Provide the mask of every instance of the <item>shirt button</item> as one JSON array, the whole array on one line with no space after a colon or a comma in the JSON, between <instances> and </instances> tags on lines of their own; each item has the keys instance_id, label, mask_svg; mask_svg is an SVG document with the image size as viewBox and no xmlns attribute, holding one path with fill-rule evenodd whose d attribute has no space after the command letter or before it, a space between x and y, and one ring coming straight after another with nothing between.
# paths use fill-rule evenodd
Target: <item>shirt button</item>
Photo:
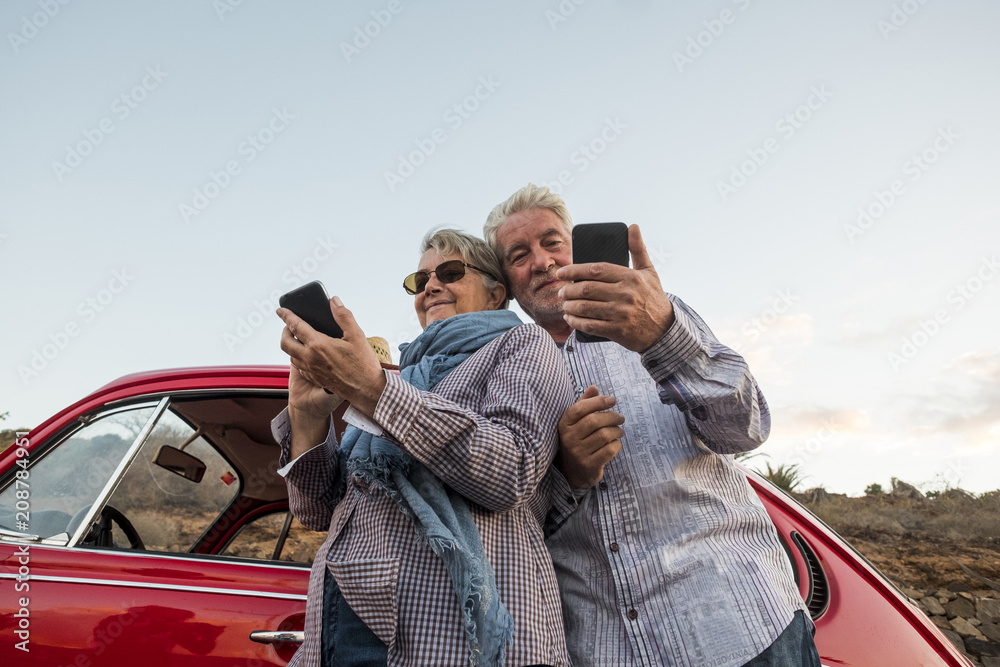
<instances>
[{"instance_id":1,"label":"shirt button","mask_svg":"<svg viewBox=\"0 0 1000 667\"><path fill-rule=\"evenodd\" d=\"M659 365L659 361L654 359L648 362L648 366L651 368L655 368Z\"/></svg>"},{"instance_id":2,"label":"shirt button","mask_svg":"<svg viewBox=\"0 0 1000 667\"><path fill-rule=\"evenodd\" d=\"M639 614L638 614L637 610L633 609L630 609L627 613L629 619L631 620L635 620L637 619Z\"/></svg>"},{"instance_id":3,"label":"shirt button","mask_svg":"<svg viewBox=\"0 0 1000 667\"><path fill-rule=\"evenodd\" d=\"M617 553L619 550L619 546L617 542L612 542L610 545L610 550L613 552Z\"/></svg>"},{"instance_id":4,"label":"shirt button","mask_svg":"<svg viewBox=\"0 0 1000 667\"><path fill-rule=\"evenodd\" d=\"M605 481L601 481L599 485L600 490L605 491L608 489L608 485Z\"/></svg>"}]
</instances>

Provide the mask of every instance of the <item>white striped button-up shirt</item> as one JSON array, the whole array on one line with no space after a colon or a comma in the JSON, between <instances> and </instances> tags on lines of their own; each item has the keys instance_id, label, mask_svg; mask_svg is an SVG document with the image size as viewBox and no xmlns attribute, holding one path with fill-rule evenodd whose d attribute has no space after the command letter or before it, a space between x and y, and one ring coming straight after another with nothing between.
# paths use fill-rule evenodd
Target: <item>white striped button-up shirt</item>
<instances>
[{"instance_id":1,"label":"white striped button-up shirt","mask_svg":"<svg viewBox=\"0 0 1000 667\"><path fill-rule=\"evenodd\" d=\"M606 466L603 482L584 493L573 494L557 471L549 474L553 492L547 544L556 566L571 657L577 667L619 665L730 667L744 664L768 647L804 606L774 526L745 477L734 464L732 454L753 449L766 439L770 416L763 397L741 356L720 344L699 316L670 294L677 321L659 341L641 356L613 343L579 343L572 334L561 350L578 395L590 384L617 398L616 410L625 416L621 453Z\"/></svg>"}]
</instances>

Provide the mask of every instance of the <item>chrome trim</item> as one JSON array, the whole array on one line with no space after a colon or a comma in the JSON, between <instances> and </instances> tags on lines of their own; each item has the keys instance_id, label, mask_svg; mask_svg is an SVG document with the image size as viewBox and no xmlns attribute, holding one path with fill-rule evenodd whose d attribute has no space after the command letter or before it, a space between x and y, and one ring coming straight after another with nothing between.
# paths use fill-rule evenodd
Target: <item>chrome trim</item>
<instances>
[{"instance_id":1,"label":"chrome trim","mask_svg":"<svg viewBox=\"0 0 1000 667\"><path fill-rule=\"evenodd\" d=\"M71 550L77 553L84 551L91 554L122 556L134 558L164 559L199 562L225 563L240 566L275 568L279 569L300 571L307 570L311 567L311 563L292 563L288 561L246 561L230 556L222 556L215 554L168 553L128 551L124 550L94 549L86 547L69 547L63 544L48 544L44 542L34 545L60 550Z\"/></svg>"},{"instance_id":2,"label":"chrome trim","mask_svg":"<svg viewBox=\"0 0 1000 667\"><path fill-rule=\"evenodd\" d=\"M283 642L300 643L304 643L304 631L255 631L250 634L249 638L255 642L267 644Z\"/></svg>"},{"instance_id":3,"label":"chrome trim","mask_svg":"<svg viewBox=\"0 0 1000 667\"><path fill-rule=\"evenodd\" d=\"M102 490L97 496L75 532L69 541L68 546L72 547L77 545L89 531L92 523L120 482L125 472L136 456L142 445L165 410L169 403L169 395L161 399L123 458L119 463Z\"/></svg>"},{"instance_id":4,"label":"chrome trim","mask_svg":"<svg viewBox=\"0 0 1000 667\"><path fill-rule=\"evenodd\" d=\"M98 419L111 415L136 409L140 409L146 407L155 407L159 400L154 400L144 399L143 401L124 405L118 405L109 409L96 411L77 417L77 421L83 426L89 425ZM113 403L120 403L117 400Z\"/></svg>"},{"instance_id":5,"label":"chrome trim","mask_svg":"<svg viewBox=\"0 0 1000 667\"><path fill-rule=\"evenodd\" d=\"M68 583L162 590L217 594L302 601L306 601L307 595L277 593L239 589L232 589L172 584L158 584L127 581L53 576L45 575L30 575L30 581L34 582L43 581L61 583ZM0 573L0 579L16 579L18 575L14 573Z\"/></svg>"},{"instance_id":6,"label":"chrome trim","mask_svg":"<svg viewBox=\"0 0 1000 667\"><path fill-rule=\"evenodd\" d=\"M8 530L4 528L0 528L0 538L10 538L21 541L32 542L38 542L42 539L40 535L29 534Z\"/></svg>"}]
</instances>

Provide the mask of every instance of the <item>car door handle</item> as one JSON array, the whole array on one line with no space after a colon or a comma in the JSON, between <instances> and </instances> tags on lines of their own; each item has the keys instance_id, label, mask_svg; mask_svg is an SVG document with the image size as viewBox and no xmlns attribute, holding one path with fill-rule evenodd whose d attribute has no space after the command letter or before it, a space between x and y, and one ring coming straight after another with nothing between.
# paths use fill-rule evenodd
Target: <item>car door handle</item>
<instances>
[{"instance_id":1,"label":"car door handle","mask_svg":"<svg viewBox=\"0 0 1000 667\"><path fill-rule=\"evenodd\" d=\"M260 631L251 632L250 639L255 642L268 644L284 642L297 643L302 643L304 640L304 631Z\"/></svg>"}]
</instances>

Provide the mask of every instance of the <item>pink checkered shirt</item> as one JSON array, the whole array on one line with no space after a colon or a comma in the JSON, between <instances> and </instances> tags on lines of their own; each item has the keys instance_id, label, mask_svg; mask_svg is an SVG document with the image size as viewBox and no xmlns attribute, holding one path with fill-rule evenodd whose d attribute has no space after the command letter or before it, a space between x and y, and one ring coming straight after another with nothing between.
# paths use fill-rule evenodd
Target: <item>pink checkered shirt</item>
<instances>
[{"instance_id":1,"label":"pink checkered shirt","mask_svg":"<svg viewBox=\"0 0 1000 667\"><path fill-rule=\"evenodd\" d=\"M468 500L487 555L495 571L498 591L514 622L515 634L507 649L506 665L569 665L558 588L541 526L549 502L542 483L557 447L557 421L574 399L570 381L552 338L536 325L526 324L504 333L457 367L430 392L419 391L393 373L386 373L387 383L373 417L392 439ZM304 643L289 665L319 666L324 568L329 568L349 605L388 647L388 665L468 665L469 648L462 625L460 607L443 563L423 542L392 500L350 484L344 499L332 508L330 495L337 464L337 438L332 429L326 442L302 455L286 474L291 511L307 528L330 531L315 560L310 578ZM272 426L282 447L282 466L289 456L289 431L284 412Z\"/></svg>"}]
</instances>

